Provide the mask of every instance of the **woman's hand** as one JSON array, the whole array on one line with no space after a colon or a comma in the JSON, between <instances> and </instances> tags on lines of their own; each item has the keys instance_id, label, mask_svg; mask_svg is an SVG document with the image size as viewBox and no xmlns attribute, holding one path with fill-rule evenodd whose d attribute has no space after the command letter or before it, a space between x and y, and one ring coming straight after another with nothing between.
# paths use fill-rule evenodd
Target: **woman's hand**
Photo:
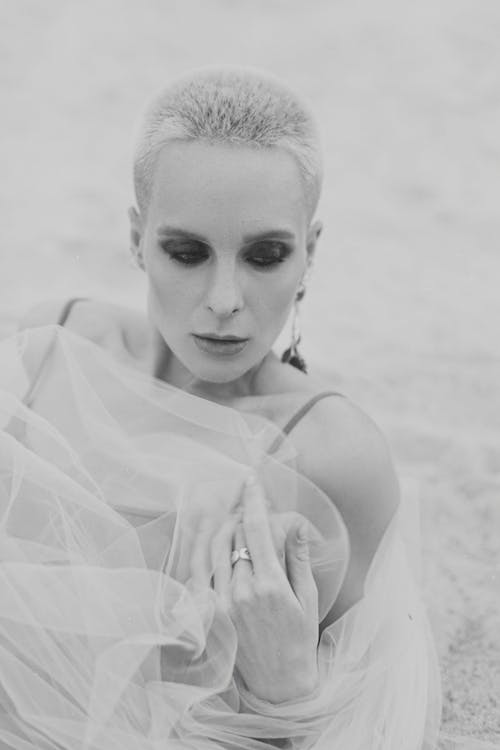
<instances>
[{"instance_id":1,"label":"woman's hand","mask_svg":"<svg viewBox=\"0 0 500 750\"><path fill-rule=\"evenodd\" d=\"M236 666L249 691L258 698L274 703L278 703L308 696L317 686L318 597L309 559L307 522L302 518L289 527L286 534L282 533L283 550L276 549L276 526L271 523L262 489L255 481L248 481L244 489L241 518L235 527L228 523L213 540L217 562L213 579L215 589L222 598L237 631L238 643ZM241 559L231 566L231 553L233 549L239 550L247 547L252 561Z\"/></svg>"}]
</instances>

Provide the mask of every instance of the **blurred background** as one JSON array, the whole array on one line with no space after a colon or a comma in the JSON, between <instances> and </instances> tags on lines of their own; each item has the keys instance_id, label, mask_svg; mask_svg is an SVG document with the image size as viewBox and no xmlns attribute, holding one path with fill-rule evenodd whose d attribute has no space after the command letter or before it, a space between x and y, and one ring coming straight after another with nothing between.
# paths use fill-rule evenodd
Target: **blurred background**
<instances>
[{"instance_id":1,"label":"blurred background","mask_svg":"<svg viewBox=\"0 0 500 750\"><path fill-rule=\"evenodd\" d=\"M49 0L4 0L0 5L1 175L0 336L12 332L20 315L39 300L81 295L100 297L144 309L143 275L129 261L126 208L132 203L131 157L137 118L150 96L170 78L203 64L234 63L263 67L280 76L309 100L321 124L327 177L319 213L325 225L314 273L303 306L303 352L312 365L366 408L388 436L400 472L417 479L422 511L423 581L443 671L445 728L500 741L500 210L500 5L497 0L364 0Z\"/></svg>"}]
</instances>

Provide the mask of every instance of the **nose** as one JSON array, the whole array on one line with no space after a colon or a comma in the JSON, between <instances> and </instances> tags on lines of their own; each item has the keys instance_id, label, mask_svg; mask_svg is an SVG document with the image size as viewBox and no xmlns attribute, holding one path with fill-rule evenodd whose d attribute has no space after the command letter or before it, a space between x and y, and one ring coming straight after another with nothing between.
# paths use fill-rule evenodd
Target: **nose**
<instances>
[{"instance_id":1,"label":"nose","mask_svg":"<svg viewBox=\"0 0 500 750\"><path fill-rule=\"evenodd\" d=\"M218 317L223 319L232 315L239 311L243 306L243 297L241 288L237 277L236 270L232 264L220 264L214 271L207 294L207 307Z\"/></svg>"}]
</instances>

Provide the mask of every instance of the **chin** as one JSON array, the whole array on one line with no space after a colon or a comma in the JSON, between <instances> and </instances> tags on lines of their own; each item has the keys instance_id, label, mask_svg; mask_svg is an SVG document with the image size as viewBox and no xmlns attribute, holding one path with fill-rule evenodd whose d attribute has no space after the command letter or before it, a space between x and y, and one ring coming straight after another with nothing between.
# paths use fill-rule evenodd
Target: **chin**
<instances>
[{"instance_id":1,"label":"chin","mask_svg":"<svg viewBox=\"0 0 500 750\"><path fill-rule=\"evenodd\" d=\"M170 345L171 350L178 361L191 375L194 379L208 383L219 384L231 383L236 381L261 363L268 351L262 351L262 346L252 346L240 354L233 357L219 357L199 352L193 345L185 347L185 345L177 346L173 341Z\"/></svg>"}]
</instances>

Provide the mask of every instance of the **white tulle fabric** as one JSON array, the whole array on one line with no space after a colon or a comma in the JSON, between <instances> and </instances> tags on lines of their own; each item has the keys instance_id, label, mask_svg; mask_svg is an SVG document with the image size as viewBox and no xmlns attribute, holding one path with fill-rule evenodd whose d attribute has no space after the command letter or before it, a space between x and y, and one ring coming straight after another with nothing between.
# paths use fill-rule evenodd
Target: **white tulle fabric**
<instances>
[{"instance_id":1,"label":"white tulle fabric","mask_svg":"<svg viewBox=\"0 0 500 750\"><path fill-rule=\"evenodd\" d=\"M236 633L209 583L215 559L206 559L207 585L193 584L190 563L199 528L216 530L237 505L244 480L250 471L257 471L275 514L302 513L311 523L311 552L323 616L332 605L345 573L349 550L346 530L332 501L294 469L294 453L286 439L272 455L268 452L279 431L265 419L252 418L171 387L118 362L95 345L55 325L30 330L0 343L0 750L176 750L180 748L314 748L318 750L429 750L436 745L439 717L439 680L430 632L415 583L415 564L405 539L412 528L403 505L386 532L369 572L364 598L322 634L318 654L322 684L309 699L278 705L266 704L248 693L234 673ZM50 357L34 392L25 398L41 361L50 347Z\"/></svg>"}]
</instances>

